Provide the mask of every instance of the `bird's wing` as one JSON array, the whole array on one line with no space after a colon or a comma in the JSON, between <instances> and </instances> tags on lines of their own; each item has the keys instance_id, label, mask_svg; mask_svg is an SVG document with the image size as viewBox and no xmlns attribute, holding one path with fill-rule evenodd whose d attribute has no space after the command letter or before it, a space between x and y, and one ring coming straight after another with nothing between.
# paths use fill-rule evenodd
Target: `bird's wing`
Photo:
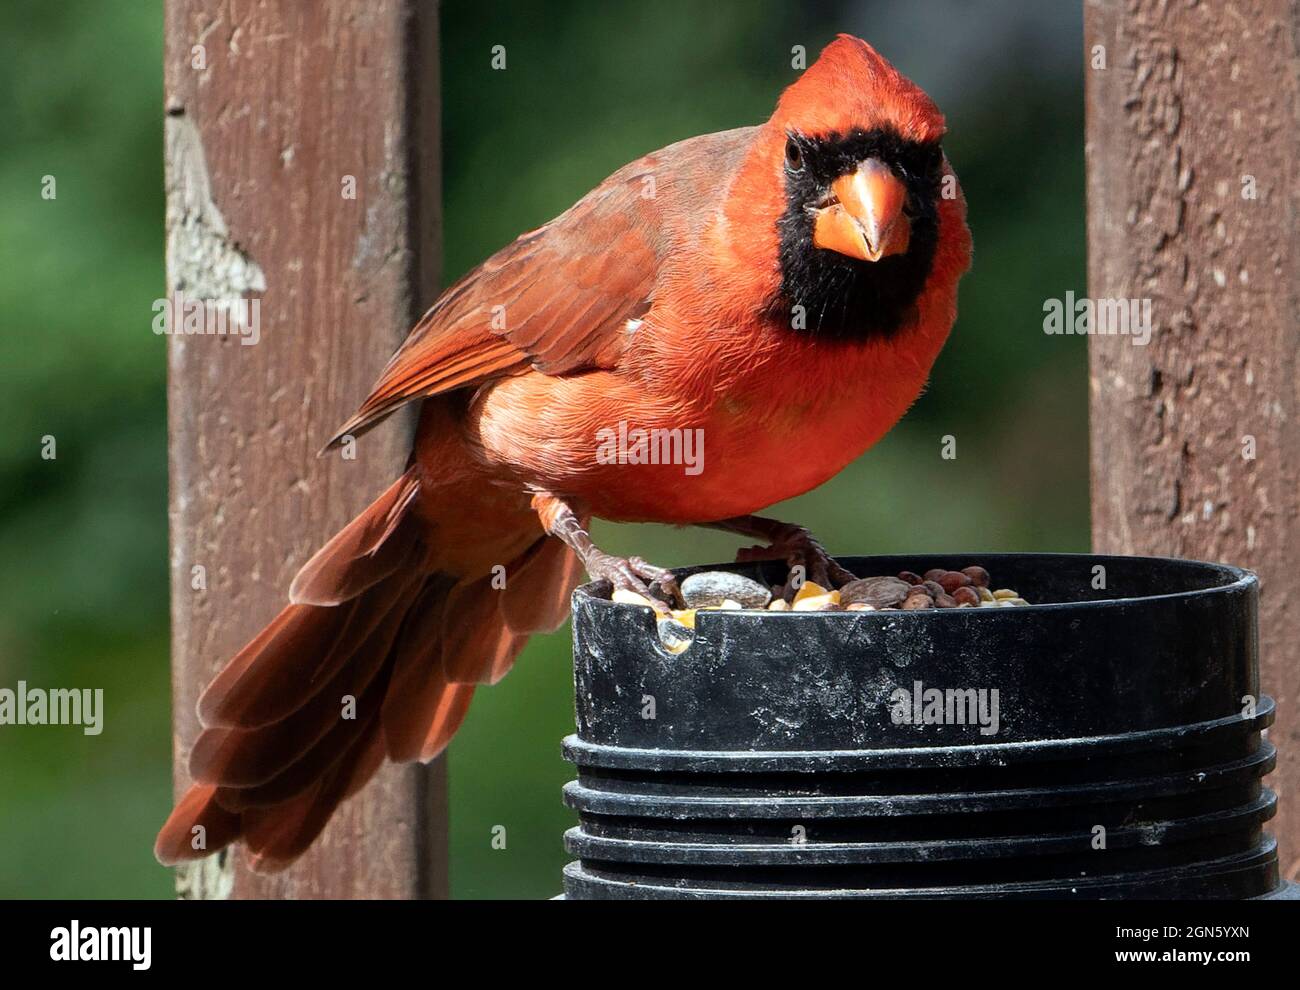
<instances>
[{"instance_id":1,"label":"bird's wing","mask_svg":"<svg viewBox=\"0 0 1300 990\"><path fill-rule=\"evenodd\" d=\"M651 306L661 260L671 247L672 235L664 223L663 182L654 177L679 144L626 165L554 221L521 236L447 289L424 315L389 362L367 400L331 441L331 446L367 430L406 402L530 370L556 375L614 366L631 338L628 322L639 319Z\"/></svg>"}]
</instances>

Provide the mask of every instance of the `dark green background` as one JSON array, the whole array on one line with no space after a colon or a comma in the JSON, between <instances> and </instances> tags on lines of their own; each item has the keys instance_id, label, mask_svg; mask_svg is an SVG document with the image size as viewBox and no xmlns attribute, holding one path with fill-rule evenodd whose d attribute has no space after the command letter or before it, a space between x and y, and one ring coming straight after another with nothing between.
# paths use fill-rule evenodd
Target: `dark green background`
<instances>
[{"instance_id":1,"label":"dark green background","mask_svg":"<svg viewBox=\"0 0 1300 990\"><path fill-rule=\"evenodd\" d=\"M961 292L960 318L928 391L898 429L838 479L776 512L811 525L835 552L1087 549L1086 368L1083 340L1042 334L1042 301L1084 288L1081 29L1077 5L921 0L910 3L449 3L443 13L447 280L461 273L520 232L553 217L622 163L685 136L760 121L792 78L791 46L806 45L810 58L841 29L866 37L934 96L949 117L948 151L967 194L977 258ZM106 691L106 730L88 738L76 727L0 727L0 896L166 897L172 877L151 858L151 842L170 802L164 340L151 332L152 300L163 294L161 12L154 3L9 2L0 13L0 352L0 685L90 686ZM567 631L534 641L504 683L480 694L451 752L454 893L462 897L546 897L558 890L562 832L572 821L558 794L570 771L557 752L572 717ZM673 564L730 559L737 541L706 531L602 526L596 533L609 547ZM507 46L508 71L490 71L489 50ZM939 457L944 434L958 437L957 459ZM57 460L38 456L46 434L57 437ZM39 196L44 175L56 176L57 200ZM507 828L507 849L490 846L495 825Z\"/></svg>"}]
</instances>

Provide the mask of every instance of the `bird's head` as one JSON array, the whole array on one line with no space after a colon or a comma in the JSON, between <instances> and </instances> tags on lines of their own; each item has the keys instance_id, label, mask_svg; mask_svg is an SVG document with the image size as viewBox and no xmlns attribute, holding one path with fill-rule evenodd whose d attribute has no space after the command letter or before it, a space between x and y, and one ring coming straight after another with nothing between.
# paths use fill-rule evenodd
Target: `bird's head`
<instances>
[{"instance_id":1,"label":"bird's head","mask_svg":"<svg viewBox=\"0 0 1300 990\"><path fill-rule=\"evenodd\" d=\"M934 268L944 222L964 228L960 203L945 212L943 200L961 198L939 143L945 131L944 118L930 98L862 40L841 34L782 96L771 118L760 128L742 180L751 187L762 186L769 213L774 215L779 286L770 300L773 316L789 320L793 328L840 339L891 335L916 320L916 304Z\"/></svg>"}]
</instances>

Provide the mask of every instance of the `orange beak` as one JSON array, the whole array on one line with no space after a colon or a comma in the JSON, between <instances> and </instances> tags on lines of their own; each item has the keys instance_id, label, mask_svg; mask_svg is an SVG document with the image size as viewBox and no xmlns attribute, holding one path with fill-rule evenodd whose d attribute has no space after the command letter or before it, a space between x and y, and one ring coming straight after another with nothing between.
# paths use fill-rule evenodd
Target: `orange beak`
<instances>
[{"instance_id":1,"label":"orange beak","mask_svg":"<svg viewBox=\"0 0 1300 990\"><path fill-rule=\"evenodd\" d=\"M836 251L849 257L873 262L887 256L906 252L910 238L910 220L902 213L907 197L906 187L890 168L876 159L867 159L853 172L839 178L831 184L832 202L816 211L813 242L816 247Z\"/></svg>"}]
</instances>

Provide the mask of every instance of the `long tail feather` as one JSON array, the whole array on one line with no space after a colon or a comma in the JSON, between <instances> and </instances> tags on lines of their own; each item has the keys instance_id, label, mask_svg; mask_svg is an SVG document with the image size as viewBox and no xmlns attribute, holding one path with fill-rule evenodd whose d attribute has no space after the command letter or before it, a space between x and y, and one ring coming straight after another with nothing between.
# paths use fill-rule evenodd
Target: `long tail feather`
<instances>
[{"instance_id":1,"label":"long tail feather","mask_svg":"<svg viewBox=\"0 0 1300 990\"><path fill-rule=\"evenodd\" d=\"M398 528L415 522L408 512L418 495L419 487L414 471L408 471L361 514L323 546L300 570L291 584L289 598L294 604L335 605L351 599L391 574L409 560L418 545L418 540L393 538Z\"/></svg>"},{"instance_id":2,"label":"long tail feather","mask_svg":"<svg viewBox=\"0 0 1300 990\"><path fill-rule=\"evenodd\" d=\"M568 596L580 573L572 553L551 538L541 538L507 565L506 589L498 589L490 574L458 575L438 571L429 543L437 534L413 510L421 493L414 473L409 471L314 556L294 580L291 602L218 675L200 697L199 714L204 728L189 756L194 784L182 797L158 836L154 852L166 864L203 857L239 839L248 847L253 868L270 872L287 867L316 840L336 808L375 774L386 756L394 761L431 760L443 751L464 719L477 685L496 682L509 670L530 633L556 627L567 613Z\"/></svg>"},{"instance_id":3,"label":"long tail feather","mask_svg":"<svg viewBox=\"0 0 1300 990\"><path fill-rule=\"evenodd\" d=\"M582 579L584 572L582 564L572 550L556 538L543 537L508 567L506 586L502 593L501 614L511 630L518 633L550 632L562 625L569 613L571 595Z\"/></svg>"}]
</instances>

